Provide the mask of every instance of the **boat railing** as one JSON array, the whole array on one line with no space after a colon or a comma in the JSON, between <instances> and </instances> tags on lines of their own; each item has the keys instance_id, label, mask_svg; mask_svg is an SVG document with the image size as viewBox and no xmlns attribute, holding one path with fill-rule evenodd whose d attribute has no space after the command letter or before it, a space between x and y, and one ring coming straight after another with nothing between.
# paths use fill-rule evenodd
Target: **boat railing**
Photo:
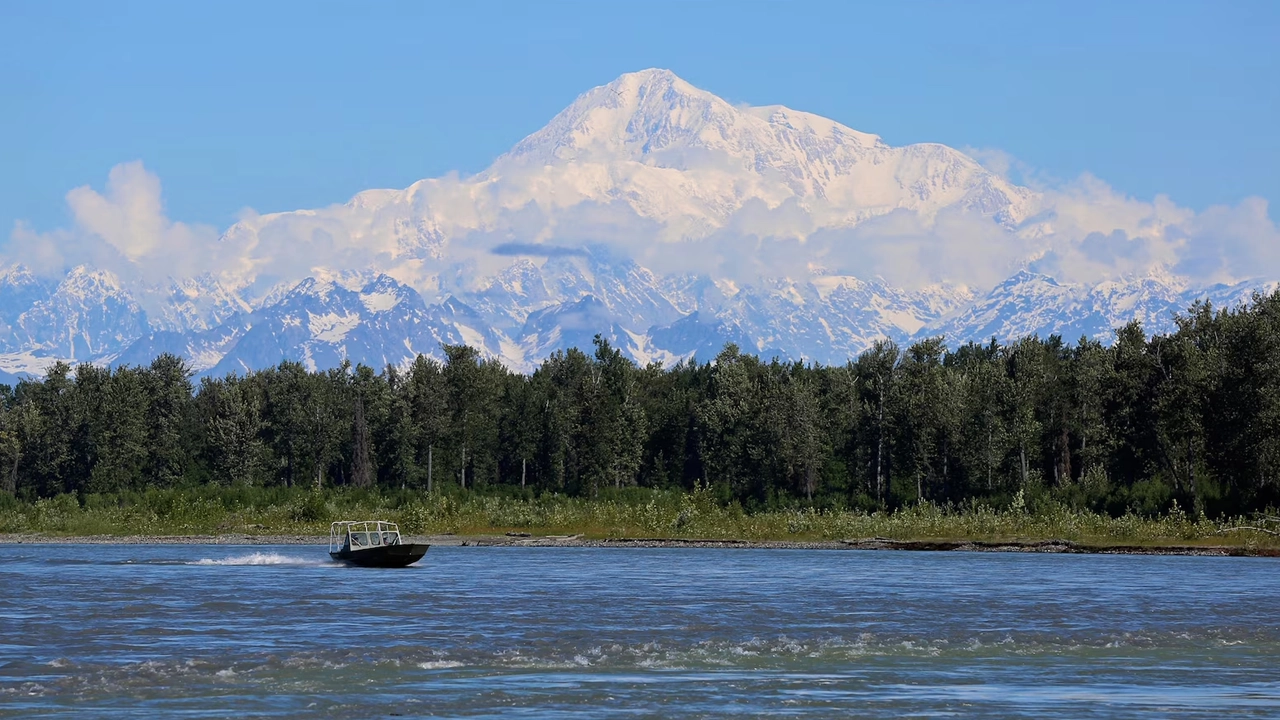
<instances>
[{"instance_id":1,"label":"boat railing","mask_svg":"<svg viewBox=\"0 0 1280 720\"><path fill-rule=\"evenodd\" d=\"M348 547L351 551L389 545L399 545L401 541L399 530L395 523L384 521L339 521L331 524L330 535L330 552L336 552Z\"/></svg>"}]
</instances>

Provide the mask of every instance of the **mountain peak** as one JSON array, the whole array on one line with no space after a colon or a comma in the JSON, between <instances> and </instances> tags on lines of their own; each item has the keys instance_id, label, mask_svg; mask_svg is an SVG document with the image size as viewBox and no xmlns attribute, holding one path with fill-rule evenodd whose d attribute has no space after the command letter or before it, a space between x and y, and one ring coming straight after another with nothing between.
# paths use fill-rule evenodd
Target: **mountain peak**
<instances>
[{"instance_id":1,"label":"mountain peak","mask_svg":"<svg viewBox=\"0 0 1280 720\"><path fill-rule=\"evenodd\" d=\"M659 89L663 90L671 88L691 94L708 94L696 88L679 77L669 69L655 68L650 68L633 72L625 73L603 87L623 96L637 95L643 92Z\"/></svg>"},{"instance_id":2,"label":"mountain peak","mask_svg":"<svg viewBox=\"0 0 1280 720\"><path fill-rule=\"evenodd\" d=\"M964 154L938 143L891 147L875 135L854 130L830 119L776 105L757 107L736 105L694 86L667 70L649 69L620 76L612 82L588 90L541 129L522 140L477 178L481 183L505 182L501 195L511 208L532 201L560 206L582 201L627 203L640 217L655 219L673 229L673 237L699 236L721 226L750 199L772 208L794 198L819 226L850 226L900 208L931 216L944 206L960 206L1013 226L1026 215L1032 192L1007 183Z\"/></svg>"},{"instance_id":3,"label":"mountain peak","mask_svg":"<svg viewBox=\"0 0 1280 720\"><path fill-rule=\"evenodd\" d=\"M697 88L667 69L648 69L622 75L610 83L587 90L543 128L523 140L499 160L498 166L519 162L555 165L573 162L638 161L648 165L681 169L734 159L746 169L774 168L795 175L794 163L818 163L835 147L888 150L878 136L853 130L827 118L777 105L757 107L734 105L708 91Z\"/></svg>"},{"instance_id":4,"label":"mountain peak","mask_svg":"<svg viewBox=\"0 0 1280 720\"><path fill-rule=\"evenodd\" d=\"M118 294L123 292L122 284L115 274L107 270L93 268L87 265L78 265L69 272L59 285L59 291L69 291L83 293Z\"/></svg>"},{"instance_id":5,"label":"mountain peak","mask_svg":"<svg viewBox=\"0 0 1280 720\"><path fill-rule=\"evenodd\" d=\"M635 159L668 146L689 140L700 133L706 123L714 118L731 121L735 111L727 102L682 80L669 70L649 69L623 75L608 84L590 89L552 119L548 125L523 140L499 161L532 161L545 165L559 164L566 161Z\"/></svg>"}]
</instances>

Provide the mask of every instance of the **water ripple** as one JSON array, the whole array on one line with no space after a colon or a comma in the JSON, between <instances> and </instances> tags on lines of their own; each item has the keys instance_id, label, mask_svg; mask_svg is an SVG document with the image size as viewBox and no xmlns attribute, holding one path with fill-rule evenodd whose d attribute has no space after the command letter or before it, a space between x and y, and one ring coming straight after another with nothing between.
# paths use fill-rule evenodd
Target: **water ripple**
<instances>
[{"instance_id":1,"label":"water ripple","mask_svg":"<svg viewBox=\"0 0 1280 720\"><path fill-rule=\"evenodd\" d=\"M0 549L0 580L8 590L0 657L0 717L117 717L125 714L276 717L427 716L508 717L513 714L554 717L785 715L1123 717L1176 714L1181 717L1280 716L1280 688L1271 669L1280 653L1280 628L1273 608L1280 586L1275 561L1251 559L711 550L631 550L435 548L421 567L391 574L330 564L323 547L216 551L206 546L99 546L91 563L75 548L52 546Z\"/></svg>"}]
</instances>

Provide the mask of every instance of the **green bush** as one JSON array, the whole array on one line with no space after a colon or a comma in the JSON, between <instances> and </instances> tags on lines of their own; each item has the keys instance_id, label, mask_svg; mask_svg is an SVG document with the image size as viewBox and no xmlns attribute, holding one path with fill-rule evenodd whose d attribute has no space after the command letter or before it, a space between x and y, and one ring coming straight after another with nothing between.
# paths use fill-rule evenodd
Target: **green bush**
<instances>
[{"instance_id":1,"label":"green bush","mask_svg":"<svg viewBox=\"0 0 1280 720\"><path fill-rule=\"evenodd\" d=\"M1060 539L1099 544L1207 544L1280 545L1278 540L1262 533L1224 530L1256 521L1242 518L1207 520L1170 499L1163 512L1146 513L1167 500L1148 489L1125 498L1146 497L1148 503L1116 518L1081 508L1071 499L1100 493L1100 486L1083 483L1077 496L1063 489L1050 493L1035 489L1017 492L1000 509L972 499L960 506L919 503L892 512L799 508L747 513L739 503L725 503L714 489L700 486L690 493L634 489L605 493L596 501L550 493L536 496L512 494L389 492L343 489L319 491L296 488L181 488L83 496L62 495L33 502L11 499L0 505L0 532L60 535L213 534L228 532L323 535L333 519L388 519L400 522L406 534L462 533L487 534L520 531L536 534L585 534L592 537L663 537L813 540L834 540L860 538L1010 540Z\"/></svg>"},{"instance_id":2,"label":"green bush","mask_svg":"<svg viewBox=\"0 0 1280 720\"><path fill-rule=\"evenodd\" d=\"M290 515L293 521L299 523L329 523L332 512L322 491L313 491L297 499L292 505Z\"/></svg>"}]
</instances>

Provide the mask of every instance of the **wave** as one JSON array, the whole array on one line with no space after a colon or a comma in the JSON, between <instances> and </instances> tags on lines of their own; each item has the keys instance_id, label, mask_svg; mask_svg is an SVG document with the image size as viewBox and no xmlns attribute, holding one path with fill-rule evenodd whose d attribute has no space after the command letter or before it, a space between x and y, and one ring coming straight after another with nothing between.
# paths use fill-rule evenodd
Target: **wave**
<instances>
[{"instance_id":1,"label":"wave","mask_svg":"<svg viewBox=\"0 0 1280 720\"><path fill-rule=\"evenodd\" d=\"M447 669L465 667L467 664L459 661L443 660L437 660L433 661L426 661L417 663L417 667L424 670Z\"/></svg>"},{"instance_id":2,"label":"wave","mask_svg":"<svg viewBox=\"0 0 1280 720\"><path fill-rule=\"evenodd\" d=\"M214 566L318 566L333 564L330 561L295 557L272 552L254 552L249 554L217 559L201 559L187 564L193 565Z\"/></svg>"},{"instance_id":3,"label":"wave","mask_svg":"<svg viewBox=\"0 0 1280 720\"><path fill-rule=\"evenodd\" d=\"M38 666L18 664L5 668L10 677L0 676L0 698L12 695L94 698L127 695L156 697L173 693L250 694L287 687L310 694L315 688L364 688L372 684L430 682L477 675L535 678L541 673L593 674L631 684L674 682L771 683L783 690L802 684L869 683L888 701L902 700L907 687L917 701L995 702L1001 692L1019 693L1025 702L1079 702L1097 689L1117 704L1144 704L1146 697L1120 697L1125 687L1164 698L1181 686L1218 682L1218 689L1197 698L1166 698L1170 706L1215 703L1221 707L1280 708L1280 689L1269 672L1278 648L1275 639L1210 647L1199 637L1179 648L1168 636L1157 634L1125 643L1125 649L1117 653L1101 638L1081 645L1050 638L971 638L966 642L874 636L815 638L776 637L667 643L536 643L518 648L405 645L389 646L372 659L364 649L328 649L308 651L222 654L200 658L167 657L125 664L55 658ZM966 674L1005 690L983 691L954 680ZM41 681L40 686L15 682L18 678ZM920 684L922 672L932 680Z\"/></svg>"}]
</instances>

